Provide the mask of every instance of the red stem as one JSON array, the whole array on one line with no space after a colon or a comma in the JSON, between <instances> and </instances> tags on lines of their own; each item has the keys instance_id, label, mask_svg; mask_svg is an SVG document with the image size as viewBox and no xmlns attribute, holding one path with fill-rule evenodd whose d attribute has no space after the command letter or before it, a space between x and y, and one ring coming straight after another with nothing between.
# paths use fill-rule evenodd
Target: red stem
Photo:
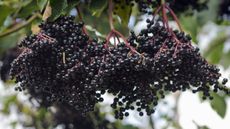
<instances>
[{"instance_id":1,"label":"red stem","mask_svg":"<svg viewBox=\"0 0 230 129\"><path fill-rule=\"evenodd\" d=\"M111 37L112 37L113 33L112 31L107 35L106 39L105 48L108 48L110 46L108 45Z\"/></svg>"},{"instance_id":2,"label":"red stem","mask_svg":"<svg viewBox=\"0 0 230 129\"><path fill-rule=\"evenodd\" d=\"M80 21L84 21L83 20L81 13L81 12L78 6L76 6L77 13L80 20ZM87 31L85 27L85 24L82 29L83 33L87 35L88 35Z\"/></svg>"},{"instance_id":3,"label":"red stem","mask_svg":"<svg viewBox=\"0 0 230 129\"><path fill-rule=\"evenodd\" d=\"M113 36L114 42L115 47L117 47L117 43L116 40L117 36L115 35Z\"/></svg>"},{"instance_id":4,"label":"red stem","mask_svg":"<svg viewBox=\"0 0 230 129\"><path fill-rule=\"evenodd\" d=\"M109 11L108 9L109 13L109 24L112 31L114 29L113 22L113 4L112 0L109 0Z\"/></svg>"},{"instance_id":5,"label":"red stem","mask_svg":"<svg viewBox=\"0 0 230 129\"><path fill-rule=\"evenodd\" d=\"M120 37L124 40L126 46L131 49L131 51L136 53L139 54L141 53L138 52L131 46L130 45L124 36L119 32L113 29L112 32L119 36Z\"/></svg>"},{"instance_id":6,"label":"red stem","mask_svg":"<svg viewBox=\"0 0 230 129\"><path fill-rule=\"evenodd\" d=\"M163 22L164 26L166 23L166 28L169 30L168 20L166 12L166 8L165 4L161 5L164 6L162 8Z\"/></svg>"},{"instance_id":7,"label":"red stem","mask_svg":"<svg viewBox=\"0 0 230 129\"><path fill-rule=\"evenodd\" d=\"M168 47L166 45L166 41L167 43L168 39L165 39L163 43L161 48L159 49L154 57L155 59L158 55L159 57L160 52L162 52L164 48Z\"/></svg>"},{"instance_id":8,"label":"red stem","mask_svg":"<svg viewBox=\"0 0 230 129\"><path fill-rule=\"evenodd\" d=\"M119 44L120 42L120 40L118 36L116 35L115 35L118 41Z\"/></svg>"},{"instance_id":9,"label":"red stem","mask_svg":"<svg viewBox=\"0 0 230 129\"><path fill-rule=\"evenodd\" d=\"M180 24L179 20L176 15L171 8L166 5L165 6L168 10L177 24L181 32L183 30Z\"/></svg>"},{"instance_id":10,"label":"red stem","mask_svg":"<svg viewBox=\"0 0 230 129\"><path fill-rule=\"evenodd\" d=\"M156 14L158 14L162 7L163 6L159 6L154 12L153 16L153 20L155 18Z\"/></svg>"},{"instance_id":11,"label":"red stem","mask_svg":"<svg viewBox=\"0 0 230 129\"><path fill-rule=\"evenodd\" d=\"M80 10L78 6L76 6L77 11L79 19L82 21L82 16L80 12Z\"/></svg>"}]
</instances>

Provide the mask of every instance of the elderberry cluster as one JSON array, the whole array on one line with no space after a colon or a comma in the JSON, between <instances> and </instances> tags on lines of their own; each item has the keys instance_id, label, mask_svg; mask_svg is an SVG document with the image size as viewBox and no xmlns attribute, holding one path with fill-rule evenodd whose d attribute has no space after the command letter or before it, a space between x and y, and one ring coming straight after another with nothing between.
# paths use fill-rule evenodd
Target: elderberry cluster
<instances>
[{"instance_id":1,"label":"elderberry cluster","mask_svg":"<svg viewBox=\"0 0 230 129\"><path fill-rule=\"evenodd\" d=\"M125 116L129 116L128 110L134 110L138 111L141 117L145 114L150 115L154 112L154 107L157 106L159 100L165 97L165 95L171 92L191 90L195 93L199 92L203 93L203 99L207 98L212 99L211 92L223 91L228 95L230 91L224 86L228 80L224 78L221 85L218 81L221 75L218 68L215 66L207 63L205 59L201 57L198 48L192 46L190 36L176 30L172 32L171 28L165 28L160 21L155 22L147 19L148 25L147 29L143 29L140 34L136 35L132 32L128 40L129 44L137 51L132 52L132 49L124 44L120 44L116 47L110 48L110 53L105 55L106 66L99 70L103 74L98 76L100 77L98 84L107 89L108 93L112 93L115 97L111 106L111 107L115 109L115 118L123 119Z\"/></svg>"},{"instance_id":2,"label":"elderberry cluster","mask_svg":"<svg viewBox=\"0 0 230 129\"><path fill-rule=\"evenodd\" d=\"M12 63L11 76L16 78L16 82L20 82L18 87L15 89L20 91L27 89L30 94L34 97L42 100L49 105L55 103L66 103L83 113L93 110L95 104L97 100L95 97L95 88L90 85L90 79L92 72L96 71L97 69L95 65L88 65L93 63L93 60L100 61L96 59L92 59L97 53L93 50L97 47L94 47L92 51L85 50L89 41L88 36L83 33L82 30L83 23L76 24L73 17L59 17L56 21L52 22L46 22L40 25L41 30L39 34L29 36L24 39L19 45L25 49L20 56Z\"/></svg>"},{"instance_id":3,"label":"elderberry cluster","mask_svg":"<svg viewBox=\"0 0 230 129\"><path fill-rule=\"evenodd\" d=\"M128 110L134 110L138 111L140 116L145 114L150 115L155 112L155 107L160 99L164 98L167 93L191 89L194 93L198 92L202 92L204 97L212 99L211 92L223 91L229 94L229 90L224 86L227 82L227 79L223 79L222 85L218 81L221 75L218 68L207 63L205 59L200 56L199 49L191 45L191 37L181 32L164 27L161 23L161 21L147 20L147 29L143 29L140 34L136 35L132 32L127 41L111 44L107 41L102 43L95 40L90 40L88 36L82 31L83 23L74 24L73 17L61 17L53 22L46 22L40 25L41 29L40 33L26 37L19 45L24 47L24 51L19 56L12 64L11 72L11 76L16 78L16 82L20 82L16 90L22 90L27 89L30 94L34 97L42 100L49 105L56 103L68 105L82 114L93 110L96 103L101 102L105 99L101 96L107 92L114 95L114 99L110 106L114 109L115 118L122 119L126 116L129 116Z\"/></svg>"},{"instance_id":4,"label":"elderberry cluster","mask_svg":"<svg viewBox=\"0 0 230 129\"><path fill-rule=\"evenodd\" d=\"M153 65L151 69L153 74L152 80L154 81L155 87L159 87L165 92L169 91L174 92L179 90L184 91L187 89L191 89L194 93L199 91L203 92L204 99L208 96L211 100L213 96L209 96L211 91L217 92L218 90L222 90L228 94L230 93L228 89L224 86L227 82L226 77L220 85L218 81L221 75L217 67L208 63L204 58L202 58L199 52L199 49L191 45L191 38L189 35L185 35L184 32L180 32L176 30L172 32L171 28L167 28L162 26L159 22L153 23L155 22L147 19L148 25L148 29L142 30L140 34L136 36L133 32L131 36L130 35L129 41L132 46L136 47L137 51L148 54L153 61L152 63Z\"/></svg>"}]
</instances>

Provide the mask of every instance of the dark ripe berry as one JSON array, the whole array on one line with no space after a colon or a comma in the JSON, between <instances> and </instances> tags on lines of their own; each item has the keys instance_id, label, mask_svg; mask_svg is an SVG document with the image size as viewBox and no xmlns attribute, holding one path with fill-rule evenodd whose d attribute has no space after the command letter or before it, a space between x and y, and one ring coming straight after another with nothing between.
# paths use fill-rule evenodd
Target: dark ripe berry
<instances>
[{"instance_id":1,"label":"dark ripe berry","mask_svg":"<svg viewBox=\"0 0 230 129\"><path fill-rule=\"evenodd\" d=\"M225 77L222 82L223 85L225 85L228 81L227 77L226 79Z\"/></svg>"},{"instance_id":2,"label":"dark ripe berry","mask_svg":"<svg viewBox=\"0 0 230 129\"><path fill-rule=\"evenodd\" d=\"M139 112L139 115L142 116L145 114L143 112Z\"/></svg>"},{"instance_id":3,"label":"dark ripe berry","mask_svg":"<svg viewBox=\"0 0 230 129\"><path fill-rule=\"evenodd\" d=\"M125 112L125 115L126 117L130 115L129 114L128 112Z\"/></svg>"},{"instance_id":4,"label":"dark ripe berry","mask_svg":"<svg viewBox=\"0 0 230 129\"><path fill-rule=\"evenodd\" d=\"M99 98L99 102L103 102L105 100L103 98Z\"/></svg>"}]
</instances>

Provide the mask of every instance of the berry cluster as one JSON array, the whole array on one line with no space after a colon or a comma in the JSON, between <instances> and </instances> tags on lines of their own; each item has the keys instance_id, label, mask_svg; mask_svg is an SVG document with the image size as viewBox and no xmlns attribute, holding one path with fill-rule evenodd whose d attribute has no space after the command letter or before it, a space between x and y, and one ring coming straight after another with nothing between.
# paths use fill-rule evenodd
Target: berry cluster
<instances>
[{"instance_id":1,"label":"berry cluster","mask_svg":"<svg viewBox=\"0 0 230 129\"><path fill-rule=\"evenodd\" d=\"M211 92L223 91L228 95L230 92L225 86L227 79L223 79L222 85L218 81L221 75L218 68L213 65L207 63L205 59L200 56L199 49L191 45L191 38L190 36L176 30L172 32L171 28L167 28L163 26L161 21L155 22L147 19L148 25L147 29L143 29L139 35L135 35L132 31L128 40L129 44L137 50L137 53L132 51L131 47L126 47L125 44L121 44L116 47L111 49L105 61L108 66L101 70L103 74L100 78L102 83L98 82L101 86L106 87L107 91L115 96L111 107L115 109L115 117L121 119L125 116L129 116L128 110L134 110L138 111L140 116L144 115L144 111L148 115L154 114L154 107L158 104L158 100L165 97L168 92L185 91L188 89L192 90L194 93L199 92L203 92L203 99L207 98L212 99Z\"/></svg>"},{"instance_id":2,"label":"berry cluster","mask_svg":"<svg viewBox=\"0 0 230 129\"><path fill-rule=\"evenodd\" d=\"M217 92L218 90L222 90L229 94L229 91L226 87L219 84L218 81L221 75L218 68L210 64L203 58L201 56L198 48L193 47L191 44L191 38L189 35L185 35L184 32L180 32L176 30L172 32L171 28L166 28L160 25L158 22L154 24L154 21L147 20L148 24L148 29L144 29L138 36L132 34L129 41L133 47L134 45L139 52L148 54L153 61L153 65L151 69L154 74L152 78L156 84L155 88L160 87L164 91L169 91L174 92L179 90L184 91L187 89L191 89L194 93L198 91L203 92L204 98L209 97L211 100L210 92L213 91ZM226 85L227 79L223 79L222 85Z\"/></svg>"},{"instance_id":3,"label":"berry cluster","mask_svg":"<svg viewBox=\"0 0 230 129\"><path fill-rule=\"evenodd\" d=\"M90 81L89 79L92 71L93 72L97 70L93 65L88 64L93 61L94 51L88 52L85 50L89 40L88 36L83 33L82 30L83 23L75 24L73 17L61 17L54 22L46 22L40 25L41 31L39 34L26 37L20 44L24 49L23 53L12 63L11 76L16 78L16 82L20 82L18 87L15 89L20 91L26 89L27 89L32 96L42 100L48 104L46 105L52 104L56 102L64 102L72 106L77 110L79 110L83 113L93 110L96 100L94 96L95 94L96 87L92 87L89 85Z\"/></svg>"},{"instance_id":4,"label":"berry cluster","mask_svg":"<svg viewBox=\"0 0 230 129\"><path fill-rule=\"evenodd\" d=\"M20 45L25 47L24 52L12 63L11 76L16 77L16 82L20 82L20 86L15 89L20 90L27 89L35 98L39 98L46 101L48 105L59 102L67 104L83 114L94 109L95 103L104 101L102 95L106 92L110 93L114 95L114 99L111 106L115 111L115 118L121 119L129 115L128 110L134 110L138 111L140 116L145 114L150 115L154 112L154 107L158 104L158 100L164 97L169 92L183 91L190 89L194 92L202 92L205 98L213 99L209 92L218 90L225 91L228 95L229 91L225 86L219 85L218 81L220 76L219 69L212 65L208 64L206 60L201 57L199 53L199 49L191 45L191 37L179 31L173 31L169 28L163 27L160 21L147 20L148 24L148 29L142 30L140 34L136 35L132 32L128 40L117 44L109 44L109 41L100 43L96 40L89 40L88 36L82 32L83 23L75 24L72 17L61 17L53 22L46 22L41 25L41 31L39 34L30 36L24 39ZM223 85L227 82L227 79L223 79Z\"/></svg>"}]
</instances>

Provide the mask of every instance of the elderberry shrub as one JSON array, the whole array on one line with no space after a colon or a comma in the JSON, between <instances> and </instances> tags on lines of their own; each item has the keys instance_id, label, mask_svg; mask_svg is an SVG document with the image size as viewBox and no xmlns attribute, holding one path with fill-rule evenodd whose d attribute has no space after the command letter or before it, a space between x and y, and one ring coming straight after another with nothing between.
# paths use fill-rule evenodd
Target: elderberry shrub
<instances>
[{"instance_id":1,"label":"elderberry shrub","mask_svg":"<svg viewBox=\"0 0 230 129\"><path fill-rule=\"evenodd\" d=\"M230 20L230 1L228 0L221 0L219 8L219 14L221 19L226 20Z\"/></svg>"},{"instance_id":2,"label":"elderberry shrub","mask_svg":"<svg viewBox=\"0 0 230 129\"><path fill-rule=\"evenodd\" d=\"M15 89L20 91L26 89L34 97L42 100L48 104L46 105L51 105L54 103L66 103L78 110L83 114L89 111L93 110L95 104L97 100L95 96L95 87L90 86L91 78L92 74L97 70L95 65L89 65L90 62L98 59L90 59L95 57L94 51L85 51L89 42L89 38L82 31L83 23L76 24L73 17L59 17L56 21L52 22L45 22L40 25L41 30L39 34L29 36L24 39L20 44L24 49L23 53L12 63L11 76L16 78L16 82L20 82L18 87Z\"/></svg>"}]
</instances>

